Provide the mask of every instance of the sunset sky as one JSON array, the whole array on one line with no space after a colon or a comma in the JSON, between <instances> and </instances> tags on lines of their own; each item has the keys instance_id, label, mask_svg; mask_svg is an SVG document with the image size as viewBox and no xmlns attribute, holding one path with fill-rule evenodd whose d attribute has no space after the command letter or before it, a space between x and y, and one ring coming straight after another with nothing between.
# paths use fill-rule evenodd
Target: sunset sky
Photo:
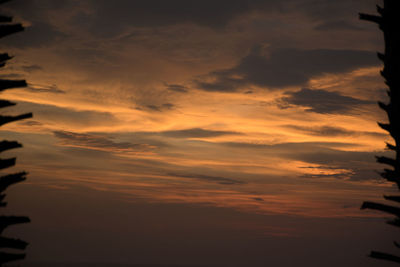
<instances>
[{"instance_id":1,"label":"sunset sky","mask_svg":"<svg viewBox=\"0 0 400 267\"><path fill-rule=\"evenodd\" d=\"M153 264L188 266L393 266L367 257L371 249L390 251L396 231L386 224L383 214L360 210L363 200L381 201L383 193L396 192L395 186L382 180L377 172L384 167L375 163L374 155L391 155L384 147L390 137L377 126L377 121L386 122L385 114L377 108L376 101L386 101L385 86L379 72L382 67L375 53L383 50L383 39L376 25L358 20L358 12L375 13L376 0L191 0L15 0L1 6L1 11L26 27L25 31L1 40L1 51L15 56L0 73L1 78L26 79L29 87L2 92L1 98L18 102L15 107L4 109L3 114L33 113L35 118L2 126L1 139L18 140L25 147L5 154L19 157L15 169L29 171L28 180L8 190L9 213L30 216L32 223L6 230L30 243L25 264L40 262L78 262Z\"/></svg>"}]
</instances>

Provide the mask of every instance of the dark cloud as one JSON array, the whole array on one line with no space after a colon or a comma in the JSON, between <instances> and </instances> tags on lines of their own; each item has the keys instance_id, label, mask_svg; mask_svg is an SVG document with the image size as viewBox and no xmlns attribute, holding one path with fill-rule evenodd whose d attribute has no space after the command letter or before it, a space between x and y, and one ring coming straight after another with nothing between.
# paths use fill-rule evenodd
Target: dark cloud
<instances>
[{"instance_id":1,"label":"dark cloud","mask_svg":"<svg viewBox=\"0 0 400 267\"><path fill-rule=\"evenodd\" d=\"M67 93L65 91L60 89L57 85L53 84L54 85L43 85L33 84L29 84L29 86L24 90L28 90L32 92L42 93L43 92L48 93L63 94Z\"/></svg>"},{"instance_id":2,"label":"dark cloud","mask_svg":"<svg viewBox=\"0 0 400 267\"><path fill-rule=\"evenodd\" d=\"M54 14L68 8L68 9L73 8L75 4L74 1L66 0L55 1L47 0L19 0L15 1L11 1L3 6L9 10L8 14L13 15L16 22L21 22L21 19L28 24L24 22L25 29L23 33L12 35L2 40L3 44L15 47L23 48L30 47L41 47L62 40L67 35L55 27L55 26L50 19L49 14L50 13Z\"/></svg>"},{"instance_id":3,"label":"dark cloud","mask_svg":"<svg viewBox=\"0 0 400 267\"><path fill-rule=\"evenodd\" d=\"M56 26L53 19L57 17L57 13L68 14L61 16L70 27L86 32L88 36L93 35L103 37L114 37L123 34L129 34L132 28L162 27L180 24L193 24L216 29L221 29L233 21L255 12L267 16L274 13L301 13L322 25L327 22L340 18L347 24L353 24L357 19L355 14L374 4L372 0L366 1L351 1L339 0L335 1L291 0L286 1L270 0L221 0L217 1L209 0L197 1L175 0L154 0L142 1L120 0L116 1L100 0L87 0L83 1L63 0L56 1L46 0L19 0L7 3L6 8L10 10L10 13L22 18L29 23L25 33L21 35L14 35L5 39L4 43L20 47L36 47L64 41L70 33Z\"/></svg>"},{"instance_id":4,"label":"dark cloud","mask_svg":"<svg viewBox=\"0 0 400 267\"><path fill-rule=\"evenodd\" d=\"M23 71L30 73L33 72L38 71L44 69L40 66L35 64L31 65L25 65L21 67Z\"/></svg>"},{"instance_id":5,"label":"dark cloud","mask_svg":"<svg viewBox=\"0 0 400 267\"><path fill-rule=\"evenodd\" d=\"M316 151L320 149L344 148L349 147L353 147L357 145L351 143L335 142L303 142L289 143L267 144L250 143L232 142L222 142L221 145L240 149L257 149L262 150L266 152L277 152L298 151Z\"/></svg>"},{"instance_id":6,"label":"dark cloud","mask_svg":"<svg viewBox=\"0 0 400 267\"><path fill-rule=\"evenodd\" d=\"M106 112L102 112L82 110L78 111L73 109L54 106L52 105L40 104L18 101L18 106L10 107L6 110L11 114L20 113L33 112L35 120L36 120L46 125L61 121L67 125L76 126L74 127L85 126L96 126L100 123L107 125L112 125L118 121L111 113Z\"/></svg>"},{"instance_id":7,"label":"dark cloud","mask_svg":"<svg viewBox=\"0 0 400 267\"><path fill-rule=\"evenodd\" d=\"M355 173L353 171L349 170L344 170L340 168L328 166L309 166L307 167L300 167L301 169L305 169L314 170L314 172L319 172L318 174L316 173L312 173L302 175L301 177L306 178L327 178L346 179L351 178L353 177ZM325 172L328 170L330 172Z\"/></svg>"},{"instance_id":8,"label":"dark cloud","mask_svg":"<svg viewBox=\"0 0 400 267\"><path fill-rule=\"evenodd\" d=\"M89 14L84 14L74 19L82 25L89 25L91 32L102 36L109 36L116 35L131 27L156 27L180 24L195 24L207 27L219 28L224 26L232 20L237 17L254 10L267 10L267 7L274 8L274 3L280 3L276 0L250 0L246 1L240 0L221 0L217 1L209 0L198 1L172 0L167 1L163 0L134 1L128 0L120 0L116 2L111 2L107 0L91 0L90 3L93 11Z\"/></svg>"},{"instance_id":9,"label":"dark cloud","mask_svg":"<svg viewBox=\"0 0 400 267\"><path fill-rule=\"evenodd\" d=\"M312 135L329 137L344 136L353 136L366 135L384 138L387 134L376 132L367 132L348 130L340 127L336 127L327 125L321 126L311 127L295 125L288 125L284 127L291 129L299 131L308 134Z\"/></svg>"},{"instance_id":10,"label":"dark cloud","mask_svg":"<svg viewBox=\"0 0 400 267\"><path fill-rule=\"evenodd\" d=\"M135 109L141 110L145 109L146 110L160 112L167 110L172 110L175 106L174 104L170 103L165 103L161 105L146 105L142 107L138 107Z\"/></svg>"},{"instance_id":11,"label":"dark cloud","mask_svg":"<svg viewBox=\"0 0 400 267\"><path fill-rule=\"evenodd\" d=\"M8 73L10 74L0 74L0 78L3 79L24 79L25 77L24 75L20 74L12 73Z\"/></svg>"},{"instance_id":12,"label":"dark cloud","mask_svg":"<svg viewBox=\"0 0 400 267\"><path fill-rule=\"evenodd\" d=\"M356 166L350 167L352 166L346 166L350 169L343 169L331 167L323 166L325 167L305 167L307 168L317 170L321 169L321 173L317 174L316 173L312 174L311 173L302 175L301 177L304 178L318 179L323 178L333 178L341 180L362 181L370 180L373 181L382 181L381 176L376 172L371 171L373 170L360 168ZM325 170L332 170L334 173L324 173Z\"/></svg>"},{"instance_id":13,"label":"dark cloud","mask_svg":"<svg viewBox=\"0 0 400 267\"><path fill-rule=\"evenodd\" d=\"M314 29L321 31L341 30L363 30L365 29L357 25L344 20L334 20L332 21L327 21L320 24L315 27Z\"/></svg>"},{"instance_id":14,"label":"dark cloud","mask_svg":"<svg viewBox=\"0 0 400 267\"><path fill-rule=\"evenodd\" d=\"M203 90L212 91L233 92L244 86L256 85L261 87L278 88L293 86L299 86L307 84L310 78L326 73L341 73L353 70L360 67L373 66L380 64L375 55L375 52L352 50L339 50L321 49L309 50L287 49L280 49L272 50L268 56L261 46L257 46L252 49L250 53L240 61L238 65L230 69L212 72L203 79L212 79L215 81L210 82L200 79L195 82L198 88Z\"/></svg>"},{"instance_id":15,"label":"dark cloud","mask_svg":"<svg viewBox=\"0 0 400 267\"><path fill-rule=\"evenodd\" d=\"M337 170L346 170L343 172L329 176L330 174L318 176L319 177L336 177L340 179L347 178L355 181L368 180L374 180L379 179L379 175L375 172L383 167L375 161L376 151L369 152L347 151L341 149L348 147L354 147L355 145L348 143L319 142L282 143L269 145L263 144L228 142L227 143L220 143L233 149L232 153L251 153L255 155L260 154L260 157L271 156L285 160L292 160L321 165L323 169L331 168ZM379 153L382 156L392 157L391 151L384 151Z\"/></svg>"},{"instance_id":16,"label":"dark cloud","mask_svg":"<svg viewBox=\"0 0 400 267\"><path fill-rule=\"evenodd\" d=\"M216 1L212 0L193 1L181 0L153 0L141 1L121 0L112 2L107 0L90 0L86 2L91 6L91 14L83 13L75 17L73 21L82 26L88 25L91 32L102 36L118 35L129 27L161 27L178 24L194 24L218 29L225 26L234 20L247 14L254 12L269 14L276 12L299 12L307 15L315 20L322 20L336 18L351 18L363 7L369 6L363 0L351 1L339 0L334 2L325 0L321 1L305 0L301 1L295 0L282 1L276 0L220 0Z\"/></svg>"},{"instance_id":17,"label":"dark cloud","mask_svg":"<svg viewBox=\"0 0 400 267\"><path fill-rule=\"evenodd\" d=\"M181 93L187 93L188 91L187 87L181 85L175 84L166 84L166 86L167 90L168 90Z\"/></svg>"},{"instance_id":18,"label":"dark cloud","mask_svg":"<svg viewBox=\"0 0 400 267\"><path fill-rule=\"evenodd\" d=\"M32 21L30 26L26 26L24 32L19 34L10 35L9 37L4 39L3 43L7 46L22 48L31 47L39 47L44 46L57 41L61 42L62 37L63 38L67 36L60 31L57 30L54 26L49 23L43 21L37 20L39 21Z\"/></svg>"},{"instance_id":19,"label":"dark cloud","mask_svg":"<svg viewBox=\"0 0 400 267\"><path fill-rule=\"evenodd\" d=\"M223 185L230 185L243 184L244 182L237 180L223 177L213 176L198 174L182 174L168 173L168 175L176 177L180 177L185 178L195 179L207 181L212 182L216 182Z\"/></svg>"},{"instance_id":20,"label":"dark cloud","mask_svg":"<svg viewBox=\"0 0 400 267\"><path fill-rule=\"evenodd\" d=\"M66 146L78 147L83 148L94 150L108 151L115 152L125 152L129 151L133 152L137 152L149 150L150 146L143 144L136 144L128 142L115 142L109 138L97 135L78 133L71 132L65 131L53 131L54 135L61 140L61 145Z\"/></svg>"},{"instance_id":21,"label":"dark cloud","mask_svg":"<svg viewBox=\"0 0 400 267\"><path fill-rule=\"evenodd\" d=\"M373 13L377 11L374 8L377 3L377 0L356 0L352 1L340 0L335 1L325 0L294 0L289 2L290 10L297 10L313 20L334 20L338 18L349 20L358 21L357 13L361 12L368 12Z\"/></svg>"},{"instance_id":22,"label":"dark cloud","mask_svg":"<svg viewBox=\"0 0 400 267\"><path fill-rule=\"evenodd\" d=\"M168 137L179 138L204 138L217 137L227 135L241 135L241 133L229 131L222 131L208 130L200 128L194 128L190 129L178 130L167 131L161 132L161 134Z\"/></svg>"},{"instance_id":23,"label":"dark cloud","mask_svg":"<svg viewBox=\"0 0 400 267\"><path fill-rule=\"evenodd\" d=\"M19 123L19 125L30 126L42 126L43 124L37 121L31 120L27 121L24 121Z\"/></svg>"},{"instance_id":24,"label":"dark cloud","mask_svg":"<svg viewBox=\"0 0 400 267\"><path fill-rule=\"evenodd\" d=\"M299 91L287 93L286 96L281 99L283 103L282 108L289 107L283 105L294 105L301 106L305 107L307 111L325 114L341 113L345 113L361 105L370 104L375 102L371 101L362 100L347 96L344 96L337 92L331 92L317 89L315 90L304 88Z\"/></svg>"}]
</instances>

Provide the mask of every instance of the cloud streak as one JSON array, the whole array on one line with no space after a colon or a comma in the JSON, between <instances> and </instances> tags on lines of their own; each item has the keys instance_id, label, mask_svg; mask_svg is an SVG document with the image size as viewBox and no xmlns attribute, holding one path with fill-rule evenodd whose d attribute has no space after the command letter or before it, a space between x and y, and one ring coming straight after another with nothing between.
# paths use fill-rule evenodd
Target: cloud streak
<instances>
[{"instance_id":1,"label":"cloud streak","mask_svg":"<svg viewBox=\"0 0 400 267\"><path fill-rule=\"evenodd\" d=\"M205 175L199 174L184 174L168 173L169 176L171 176L183 178L195 179L205 181L211 182L215 182L222 185L233 185L244 184L244 182L234 179L224 177L214 176Z\"/></svg>"},{"instance_id":2,"label":"cloud streak","mask_svg":"<svg viewBox=\"0 0 400 267\"><path fill-rule=\"evenodd\" d=\"M199 128L191 128L193 129L174 130L161 132L160 134L167 137L178 138L208 138L224 136L229 135L242 135L242 133L235 132L231 131L224 131L210 130Z\"/></svg>"},{"instance_id":3,"label":"cloud streak","mask_svg":"<svg viewBox=\"0 0 400 267\"><path fill-rule=\"evenodd\" d=\"M77 133L65 131L54 131L54 136L61 140L60 145L65 146L83 148L92 150L96 150L114 152L119 152L117 153L126 152L143 152L148 151L152 148L148 145L144 144L136 144L128 142L115 142L108 138L96 135L89 134Z\"/></svg>"},{"instance_id":4,"label":"cloud streak","mask_svg":"<svg viewBox=\"0 0 400 267\"><path fill-rule=\"evenodd\" d=\"M320 126L310 127L295 125L287 125L286 128L295 130L307 134L324 137L336 137L351 136L355 136L366 135L381 138L385 138L383 137L388 136L384 133L374 132L367 132L351 130L345 129L345 128L326 125Z\"/></svg>"},{"instance_id":5,"label":"cloud streak","mask_svg":"<svg viewBox=\"0 0 400 267\"><path fill-rule=\"evenodd\" d=\"M305 107L307 111L324 114L334 114L347 113L356 108L362 105L373 104L373 101L368 101L355 98L349 96L345 96L337 92L331 92L319 89L312 89L304 88L299 91L291 92L286 94L286 96L281 99L284 104L282 107L284 108L293 105ZM285 104L290 105L285 107Z\"/></svg>"},{"instance_id":6,"label":"cloud streak","mask_svg":"<svg viewBox=\"0 0 400 267\"><path fill-rule=\"evenodd\" d=\"M212 72L207 78L215 79L211 82L199 80L195 82L199 89L207 91L234 92L245 86L258 86L273 89L294 86L301 86L306 85L311 78L327 73L344 73L361 67L374 66L379 64L374 53L366 51L319 49L311 50L287 49L277 49L270 51L268 56L262 46L255 46L248 55L241 59L238 65L230 69Z\"/></svg>"}]
</instances>

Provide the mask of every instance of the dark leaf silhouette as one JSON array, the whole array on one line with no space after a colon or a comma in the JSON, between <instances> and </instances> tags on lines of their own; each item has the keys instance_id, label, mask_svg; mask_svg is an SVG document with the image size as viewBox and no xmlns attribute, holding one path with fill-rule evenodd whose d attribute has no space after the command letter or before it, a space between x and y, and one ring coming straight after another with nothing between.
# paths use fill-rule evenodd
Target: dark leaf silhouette
<instances>
[{"instance_id":1,"label":"dark leaf silhouette","mask_svg":"<svg viewBox=\"0 0 400 267\"><path fill-rule=\"evenodd\" d=\"M360 19L372 22L378 24L384 35L385 45L385 54L378 53L378 58L383 61L384 67L381 74L389 88L388 92L389 100L388 104L378 102L379 107L387 113L389 123L378 123L379 126L390 134L390 136L394 139L395 145L387 143L387 148L395 152L395 158L391 158L379 156L376 157L378 163L389 165L392 169L385 169L380 175L385 179L396 184L400 190L400 90L400 34L398 26L400 22L400 2L397 0L384 0L384 7L377 6L377 10L380 15L360 14ZM366 201L362 205L361 209L369 209L381 211L395 216L394 220L386 221L389 224L400 228L400 207L385 204ZM400 263L400 257L390 254L377 251L372 251L369 257ZM383 196L386 200L400 203L400 196ZM400 248L398 243L394 241L394 245L398 248Z\"/></svg>"},{"instance_id":2,"label":"dark leaf silhouette","mask_svg":"<svg viewBox=\"0 0 400 267\"><path fill-rule=\"evenodd\" d=\"M31 222L29 218L24 216L5 216L3 214L0 218L0 249L10 249L25 250L28 244L28 243L22 240L1 236L4 229L12 225ZM8 204L4 200L7 195L2 193L11 185L24 181L26 178L27 172L19 172L21 173L10 174L0 177L0 207L4 207ZM20 24L9 24L12 22L12 18L8 16L0 15L0 38L24 30L23 26ZM26 80L18 80L0 79L0 92L5 90L27 86ZM0 252L0 266L7 262L24 259L26 254L20 253ZM32 113L28 113L24 114L11 116L6 116L0 115L0 126L12 122L32 117ZM22 145L15 141L10 141L4 140L0 142L0 153L11 149L23 147ZM0 159L0 170L14 166L16 162L16 158L10 158L6 159ZM0 68L5 66L8 60L10 60L12 57L6 53L0 53ZM6 100L0 100L0 108L3 108L15 105L16 104ZM0 4L8 1L0 0Z\"/></svg>"}]
</instances>

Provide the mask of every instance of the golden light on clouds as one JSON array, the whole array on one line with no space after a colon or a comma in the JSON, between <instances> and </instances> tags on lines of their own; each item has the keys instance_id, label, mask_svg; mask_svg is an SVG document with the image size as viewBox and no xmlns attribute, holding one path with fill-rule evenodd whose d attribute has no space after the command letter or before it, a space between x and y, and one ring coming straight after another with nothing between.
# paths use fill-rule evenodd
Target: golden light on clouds
<instances>
[{"instance_id":1,"label":"golden light on clouds","mask_svg":"<svg viewBox=\"0 0 400 267\"><path fill-rule=\"evenodd\" d=\"M103 206L113 212L118 212L108 201L122 205L154 206L164 205L173 211L177 207L186 206L198 210L203 208L239 214L245 219L222 220L216 215L210 216L210 225L225 227L233 234L242 231L254 238L303 238L304 233L316 236L325 228L319 225L312 229L304 226L312 219L334 225L337 220L376 220L380 215L359 210L362 201L378 199L385 192L393 192L393 186L379 179L380 167L373 156L391 154L385 148L385 141L391 140L375 122L388 120L378 109L376 101L385 101L385 86L379 75L380 66L374 52L381 48L381 40L370 26L358 24L356 13L369 5L356 1L248 1L243 6L237 1L193 1L189 7L185 1L116 1L122 6L106 1L63 1L58 4L46 0L28 1L23 5L10 4L9 10L27 26L25 34L4 43L4 48L15 56L1 74L1 78L27 79L28 88L2 91L2 98L17 102L17 106L8 108L7 114L34 112L33 120L6 125L2 133L5 139L19 139L25 148L17 152L20 167L29 171L31 177L24 188L33 196L43 194L67 195L70 200L104 196ZM270 218L280 218L277 223L265 224ZM160 232L163 228L158 221L153 224ZM261 216L262 221L252 221L253 216ZM175 215L186 222L186 214ZM97 201L89 204L97 209Z\"/></svg>"}]
</instances>

